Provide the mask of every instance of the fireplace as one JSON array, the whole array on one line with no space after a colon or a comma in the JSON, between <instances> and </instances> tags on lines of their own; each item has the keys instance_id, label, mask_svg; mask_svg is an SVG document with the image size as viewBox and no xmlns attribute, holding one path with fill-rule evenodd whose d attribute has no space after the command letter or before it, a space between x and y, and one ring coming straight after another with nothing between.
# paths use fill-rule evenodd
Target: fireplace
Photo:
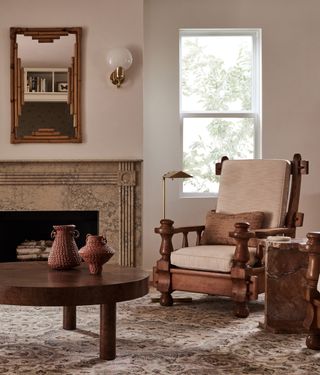
<instances>
[{"instance_id":1,"label":"fireplace","mask_svg":"<svg viewBox=\"0 0 320 375\"><path fill-rule=\"evenodd\" d=\"M98 230L99 215L98 211L0 211L0 235L1 241L0 262L16 261L16 249L22 242L29 241L50 240L50 235L54 225L74 224L81 235L75 240L79 248L85 245L86 233L97 234Z\"/></svg>"},{"instance_id":2,"label":"fireplace","mask_svg":"<svg viewBox=\"0 0 320 375\"><path fill-rule=\"evenodd\" d=\"M109 245L115 249L115 254L109 262L127 266L141 266L142 262L141 235L141 160L105 160L53 161L27 161L0 161L0 211L6 212L10 211L20 213L24 211L39 212L39 216L43 212L65 211L69 212L98 212L98 222L97 233L106 237ZM3 258L3 238L16 236L24 240L30 236L30 230L26 233L21 229L13 234L1 233L0 239L2 243L0 249L1 259L12 259L12 254ZM45 228L45 232L51 232L52 224L63 224L62 216L48 223L49 228ZM67 218L68 224L79 224L74 219ZM93 228L85 229L77 228L82 232L94 232Z\"/></svg>"}]
</instances>

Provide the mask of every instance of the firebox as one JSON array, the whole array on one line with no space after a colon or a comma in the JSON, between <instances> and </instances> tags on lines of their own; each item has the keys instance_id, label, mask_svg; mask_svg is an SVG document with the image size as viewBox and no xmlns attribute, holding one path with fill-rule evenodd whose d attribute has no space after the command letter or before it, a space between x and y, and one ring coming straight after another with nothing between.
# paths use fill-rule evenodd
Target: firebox
<instances>
[{"instance_id":1,"label":"firebox","mask_svg":"<svg viewBox=\"0 0 320 375\"><path fill-rule=\"evenodd\" d=\"M0 237L1 241L0 248L0 262L8 262L17 260L16 253L16 247L24 241L28 241L51 240L50 235L53 229L53 225L59 225L74 224L81 235L75 240L79 248L84 246L87 233L94 234L98 234L99 216L99 211L75 211L71 210L69 211L0 211Z\"/></svg>"}]
</instances>

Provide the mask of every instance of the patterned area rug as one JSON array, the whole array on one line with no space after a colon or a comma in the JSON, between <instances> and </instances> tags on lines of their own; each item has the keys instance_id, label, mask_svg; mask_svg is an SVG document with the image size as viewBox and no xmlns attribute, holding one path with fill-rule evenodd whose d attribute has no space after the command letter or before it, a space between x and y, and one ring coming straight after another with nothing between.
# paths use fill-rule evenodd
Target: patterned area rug
<instances>
[{"instance_id":1,"label":"patterned area rug","mask_svg":"<svg viewBox=\"0 0 320 375\"><path fill-rule=\"evenodd\" d=\"M66 331L61 328L62 308L4 306L0 306L0 374L93 374L97 375L112 374L120 375L145 374L186 374L235 375L248 374L305 375L320 374L320 353L305 348L305 335L295 334L287 335L267 333L259 328L258 324L263 318L263 301L251 303L251 315L246 319L238 319L232 316L232 303L227 299L194 294L192 303L177 304L170 308L160 307L158 303L151 303L150 295L130 302L119 303L117 309L117 358L112 361L103 361L98 358L99 337L99 310L97 306L78 307L77 331Z\"/></svg>"}]
</instances>

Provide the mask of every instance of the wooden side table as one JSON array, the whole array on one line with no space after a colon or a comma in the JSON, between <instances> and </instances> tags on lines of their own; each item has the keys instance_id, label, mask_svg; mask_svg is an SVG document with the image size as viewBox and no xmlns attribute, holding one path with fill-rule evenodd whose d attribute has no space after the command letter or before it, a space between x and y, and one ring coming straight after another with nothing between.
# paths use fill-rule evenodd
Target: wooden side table
<instances>
[{"instance_id":1,"label":"wooden side table","mask_svg":"<svg viewBox=\"0 0 320 375\"><path fill-rule=\"evenodd\" d=\"M291 242L265 242L266 253L265 258L266 265L265 282L265 318L263 326L266 329L275 333L295 333L304 332L303 323L306 313L306 308L307 304L304 298L304 291L306 284L305 276L308 265L308 255L298 250L305 245L306 240L292 239Z\"/></svg>"}]
</instances>

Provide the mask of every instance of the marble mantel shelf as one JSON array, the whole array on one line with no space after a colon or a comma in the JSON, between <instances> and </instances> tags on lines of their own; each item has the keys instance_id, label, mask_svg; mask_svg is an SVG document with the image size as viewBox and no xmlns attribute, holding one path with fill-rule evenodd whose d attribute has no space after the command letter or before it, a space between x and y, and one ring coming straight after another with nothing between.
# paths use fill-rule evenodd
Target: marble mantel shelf
<instances>
[{"instance_id":1,"label":"marble mantel shelf","mask_svg":"<svg viewBox=\"0 0 320 375\"><path fill-rule=\"evenodd\" d=\"M0 163L40 163L38 164L45 163L84 163L82 162L91 163L107 163L122 162L126 162L141 163L143 159L128 159L124 158L126 159L44 159L40 160L34 159L27 160L29 159L22 159L20 160L18 159L0 160Z\"/></svg>"},{"instance_id":2,"label":"marble mantel shelf","mask_svg":"<svg viewBox=\"0 0 320 375\"><path fill-rule=\"evenodd\" d=\"M135 171L130 168L120 168L116 171L104 171L94 170L89 172L86 170L82 171L76 166L83 164L88 165L90 169L94 165L100 166L99 170L106 169L105 165L115 164L124 165L130 165L133 163L141 163L141 160L98 160L20 160L0 161L0 185L14 184L39 185L64 184L89 184L104 185L106 184L135 186ZM66 171L61 171L50 172L50 168L56 169L56 165L68 165L74 167ZM1 171L1 166L8 164L19 166L23 168L5 168L5 171ZM25 169L29 165L33 165L32 169L37 168L35 171ZM40 166L47 166L44 170Z\"/></svg>"},{"instance_id":3,"label":"marble mantel shelf","mask_svg":"<svg viewBox=\"0 0 320 375\"><path fill-rule=\"evenodd\" d=\"M99 210L99 233L107 236L109 243L116 249L117 255L113 261L126 266L141 266L141 160L136 159L110 160L98 160L16 160L0 161L0 210Z\"/></svg>"}]
</instances>

